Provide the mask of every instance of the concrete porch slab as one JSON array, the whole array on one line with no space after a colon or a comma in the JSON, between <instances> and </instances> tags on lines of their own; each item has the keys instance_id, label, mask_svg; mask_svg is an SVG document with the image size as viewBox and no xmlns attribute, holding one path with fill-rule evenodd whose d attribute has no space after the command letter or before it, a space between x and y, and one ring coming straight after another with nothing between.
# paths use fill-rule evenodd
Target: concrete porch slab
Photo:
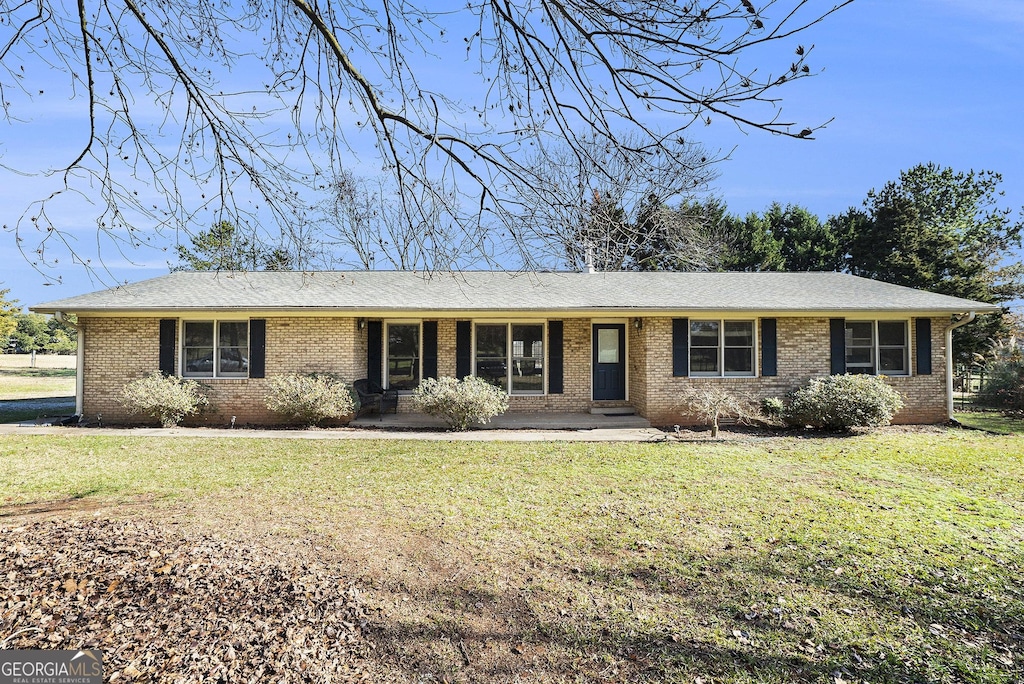
<instances>
[{"instance_id":1,"label":"concrete porch slab","mask_svg":"<svg viewBox=\"0 0 1024 684\"><path fill-rule=\"evenodd\" d=\"M496 430L589 430L612 429L634 429L651 428L650 423L645 418L635 415L598 415L586 413L543 412L545 413L511 413L497 416L485 425L476 426L476 429ZM446 430L446 425L441 419L417 413L405 413L393 414L387 413L382 417L375 415L366 415L350 422L350 427L413 430Z\"/></svg>"}]
</instances>

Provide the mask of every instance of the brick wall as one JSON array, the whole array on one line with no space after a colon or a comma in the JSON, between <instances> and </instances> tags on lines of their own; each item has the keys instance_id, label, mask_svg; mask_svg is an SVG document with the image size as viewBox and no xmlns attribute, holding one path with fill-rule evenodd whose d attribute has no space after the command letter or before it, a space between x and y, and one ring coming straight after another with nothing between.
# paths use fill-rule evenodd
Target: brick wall
<instances>
[{"instance_id":1,"label":"brick wall","mask_svg":"<svg viewBox=\"0 0 1024 684\"><path fill-rule=\"evenodd\" d=\"M829 375L829 324L826 318L778 318L778 377L690 379L672 377L672 319L668 317L645 318L641 331L627 324L629 402L655 425L695 423L693 417L681 416L674 407L679 393L686 384L722 384L757 401L768 396L782 396L813 378ZM117 401L123 385L159 367L159 318L83 317L80 323L84 331L84 412L91 421L100 413L105 423L146 422L128 415ZM366 376L366 331L358 329L356 318L321 317L267 318L266 375L317 371L334 373L350 381ZM591 408L591 319L564 319L564 394L510 397L510 412L587 411ZM906 406L895 419L904 423L929 423L945 421L945 317L932 319L932 375L888 379L889 383L903 394ZM212 408L189 424L224 425L235 415L237 424L272 424L281 420L263 407L266 379L200 379L209 389ZM438 324L438 373L451 376L455 374L455 319L439 319ZM401 396L399 411L410 411L409 396ZM910 324L912 361L916 347L915 326Z\"/></svg>"},{"instance_id":2,"label":"brick wall","mask_svg":"<svg viewBox=\"0 0 1024 684\"><path fill-rule=\"evenodd\" d=\"M634 326L627 323L627 365L628 384L627 393L629 402L640 415L646 415L648 408L648 355L648 343L649 335L645 330L647 324L645 321L644 328L638 329ZM671 357L671 345L668 352Z\"/></svg>"},{"instance_id":3,"label":"brick wall","mask_svg":"<svg viewBox=\"0 0 1024 684\"><path fill-rule=\"evenodd\" d=\"M154 422L148 418L129 415L118 401L122 387L127 383L159 368L159 318L92 318L81 318L84 334L84 413L91 421L100 413L105 423ZM366 334L356 330L356 320L352 318L311 317L307 318L266 318L266 376L296 372L326 372L336 374L350 382L365 376L366 350ZM267 379L229 378L196 378L206 387L211 404L204 413L186 420L189 425L226 425L234 415L238 425L280 423L282 418L264 408Z\"/></svg>"},{"instance_id":4,"label":"brick wall","mask_svg":"<svg viewBox=\"0 0 1024 684\"><path fill-rule=\"evenodd\" d=\"M159 319L147 318L83 318L79 319L84 347L83 372L83 413L91 422L101 415L103 422L120 422L137 419L129 417L118 402L121 389L127 383L159 368Z\"/></svg>"},{"instance_id":5,"label":"brick wall","mask_svg":"<svg viewBox=\"0 0 1024 684\"><path fill-rule=\"evenodd\" d=\"M830 374L829 320L825 318L777 318L777 353L778 373L777 377L738 378L732 377L691 379L672 376L672 318L647 318L641 334L646 338L646 410L642 412L654 425L693 424L698 422L695 417L683 415L675 407L679 394L685 386L721 385L733 392L757 402L766 397L782 396L804 384L813 377L824 377ZM887 382L903 395L906 406L893 420L898 423L935 423L946 421L945 366L945 348L944 329L948 322L947 318L932 319L932 375L888 378ZM911 321L910 330L911 360L913 369L916 348L915 327ZM760 348L757 367L761 367Z\"/></svg>"}]
</instances>

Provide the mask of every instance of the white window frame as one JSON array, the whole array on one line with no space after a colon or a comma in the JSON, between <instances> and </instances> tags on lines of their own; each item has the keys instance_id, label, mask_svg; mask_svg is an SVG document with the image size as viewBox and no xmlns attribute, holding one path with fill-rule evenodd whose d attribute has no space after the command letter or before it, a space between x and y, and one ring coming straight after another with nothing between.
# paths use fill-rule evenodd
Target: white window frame
<instances>
[{"instance_id":1,"label":"white window frame","mask_svg":"<svg viewBox=\"0 0 1024 684\"><path fill-rule=\"evenodd\" d=\"M549 351L549 333L546 320L506 320L500 321L474 320L472 332L472 374L477 377L477 332L479 326L505 326L506 330L505 344L506 348L505 361L506 368L505 381L505 391L510 396L525 396L529 397L544 396L548 393ZM541 347L541 361L543 365L542 380L542 386L540 391L529 391L519 390L513 391L512 386L513 358L513 346L512 329L513 325L534 326L540 326L543 337Z\"/></svg>"},{"instance_id":2,"label":"white window frame","mask_svg":"<svg viewBox=\"0 0 1024 684\"><path fill-rule=\"evenodd\" d=\"M250 319L224 318L204 318L200 319L179 319L179 336L178 344L180 376L184 378L201 379L244 379L249 378L249 368L251 364L251 330ZM220 327L222 323L244 323L246 327L246 343L245 347L250 363L245 372L223 373L219 369L220 351ZM190 324L201 324L208 323L213 324L212 357L213 366L210 374L190 372L186 371L186 351L185 340L186 336L185 327Z\"/></svg>"},{"instance_id":3,"label":"white window frame","mask_svg":"<svg viewBox=\"0 0 1024 684\"><path fill-rule=\"evenodd\" d=\"M689 318L687 322L687 359L688 377L699 378L754 378L758 377L759 368L758 363L758 327L756 319ZM692 326L693 322L716 322L719 326L719 336L717 348L718 354L718 372L695 372L692 368L692 351L694 347L692 341ZM746 323L751 325L751 372L726 372L725 367L725 327L726 323Z\"/></svg>"},{"instance_id":4,"label":"white window frame","mask_svg":"<svg viewBox=\"0 0 1024 684\"><path fill-rule=\"evenodd\" d=\"M422 320L389 320L384 322L383 337L384 335L384 345L382 363L382 376L386 388L390 388L389 362L390 358L390 340L389 329L391 325L414 325L418 327L417 340L417 361L419 382L423 381L423 331ZM411 393L414 389L397 389L401 393Z\"/></svg>"},{"instance_id":5,"label":"white window frame","mask_svg":"<svg viewBox=\"0 0 1024 684\"><path fill-rule=\"evenodd\" d=\"M845 359L849 345L845 344L846 326L852 323L870 324L872 335L872 358L870 370L864 374L879 375L884 375L888 377L910 377L912 365L912 351L910 321L906 319L847 319L844 323L844 364L848 373L851 366ZM880 352L883 348L888 349L903 348L904 369L902 372L884 371L879 370ZM904 343L901 347L894 345L881 345L878 327L880 323L895 323L902 324L904 333ZM854 365L853 368L868 368L862 365Z\"/></svg>"}]
</instances>

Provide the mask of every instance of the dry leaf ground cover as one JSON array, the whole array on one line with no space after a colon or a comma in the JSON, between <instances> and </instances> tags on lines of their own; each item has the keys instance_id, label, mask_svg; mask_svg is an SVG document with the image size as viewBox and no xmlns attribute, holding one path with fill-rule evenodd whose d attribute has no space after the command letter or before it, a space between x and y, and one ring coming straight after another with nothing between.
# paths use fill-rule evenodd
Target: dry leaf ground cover
<instances>
[{"instance_id":1,"label":"dry leaf ground cover","mask_svg":"<svg viewBox=\"0 0 1024 684\"><path fill-rule=\"evenodd\" d=\"M0 442L0 551L9 557L9 534L43 520L83 520L115 527L127 520L169 537L260 551L279 565L317 567L315 577L344 578L357 592L367 625L351 641L371 682L1019 682L1024 675L1024 440L967 431L892 431L842 438L775 437L699 444L466 443L462 442L155 439L97 436L76 429L64 437L12 437ZM156 668L164 648L129 630L104 648L145 651ZM37 591L58 601L68 592L61 582L82 577L62 568ZM209 639L196 648L222 658L224 647ZM4 583L0 607L18 601ZM5 611L0 640L15 631ZM272 658L293 657L283 641ZM273 600L274 588L252 590Z\"/></svg>"}]
</instances>

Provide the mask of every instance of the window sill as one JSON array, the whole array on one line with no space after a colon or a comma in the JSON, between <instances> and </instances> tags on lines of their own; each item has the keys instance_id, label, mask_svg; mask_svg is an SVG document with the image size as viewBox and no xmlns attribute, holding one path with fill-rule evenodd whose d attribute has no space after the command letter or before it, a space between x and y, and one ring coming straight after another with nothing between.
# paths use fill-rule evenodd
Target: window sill
<instances>
[{"instance_id":1,"label":"window sill","mask_svg":"<svg viewBox=\"0 0 1024 684\"><path fill-rule=\"evenodd\" d=\"M249 376L243 377L227 377L219 376L221 377L201 376L187 376L181 376L181 378L189 380L194 380L198 382L215 382L219 383L226 382L241 382L250 380Z\"/></svg>"}]
</instances>

